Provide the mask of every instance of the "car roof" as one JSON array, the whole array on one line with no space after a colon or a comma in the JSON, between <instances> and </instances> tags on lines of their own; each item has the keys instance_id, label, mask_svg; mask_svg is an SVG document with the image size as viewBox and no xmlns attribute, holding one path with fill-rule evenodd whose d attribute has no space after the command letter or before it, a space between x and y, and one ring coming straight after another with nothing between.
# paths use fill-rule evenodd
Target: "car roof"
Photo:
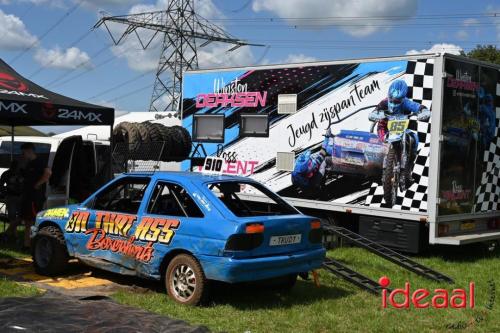
<instances>
[{"instance_id":1,"label":"car roof","mask_svg":"<svg viewBox=\"0 0 500 333\"><path fill-rule=\"evenodd\" d=\"M249 178L238 176L226 175L206 174L198 172L176 171L158 171L156 172L138 172L124 173L124 177L125 176L150 177L156 180L171 180L176 181L188 180L192 182L199 183L204 183L218 181L238 181L253 182L253 180Z\"/></svg>"}]
</instances>

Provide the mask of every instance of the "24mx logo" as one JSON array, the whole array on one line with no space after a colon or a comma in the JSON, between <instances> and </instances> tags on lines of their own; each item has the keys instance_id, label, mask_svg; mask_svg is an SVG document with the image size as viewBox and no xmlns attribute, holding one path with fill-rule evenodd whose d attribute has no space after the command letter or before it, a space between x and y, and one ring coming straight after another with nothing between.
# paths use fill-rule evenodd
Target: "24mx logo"
<instances>
[{"instance_id":1,"label":"24mx logo","mask_svg":"<svg viewBox=\"0 0 500 333\"><path fill-rule=\"evenodd\" d=\"M17 113L20 112L26 114L27 114L27 111L25 110L26 104L21 104L13 102L9 103L0 102L0 112L5 111L13 113Z\"/></svg>"},{"instance_id":2,"label":"24mx logo","mask_svg":"<svg viewBox=\"0 0 500 333\"><path fill-rule=\"evenodd\" d=\"M97 122L102 123L102 122L101 118L100 120L101 114L98 114L91 112L86 113L82 111L65 109L59 109L58 112L58 118L63 119L86 120L92 122Z\"/></svg>"}]
</instances>

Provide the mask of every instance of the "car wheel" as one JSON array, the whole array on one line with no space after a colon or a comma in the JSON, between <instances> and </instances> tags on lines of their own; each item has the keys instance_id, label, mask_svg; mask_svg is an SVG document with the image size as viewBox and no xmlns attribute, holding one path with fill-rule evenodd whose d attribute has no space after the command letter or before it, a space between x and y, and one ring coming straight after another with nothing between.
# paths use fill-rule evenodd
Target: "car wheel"
<instances>
[{"instance_id":1,"label":"car wheel","mask_svg":"<svg viewBox=\"0 0 500 333\"><path fill-rule=\"evenodd\" d=\"M198 261L193 256L182 254L173 258L167 268L165 282L168 295L178 303L190 305L198 305L207 300L208 293L208 283L206 279L202 268Z\"/></svg>"},{"instance_id":2,"label":"car wheel","mask_svg":"<svg viewBox=\"0 0 500 333\"><path fill-rule=\"evenodd\" d=\"M39 231L34 241L33 248L33 260L37 273L44 275L52 276L60 274L66 269L69 258L63 233L56 227L52 226L48 226L39 230Z\"/></svg>"}]
</instances>

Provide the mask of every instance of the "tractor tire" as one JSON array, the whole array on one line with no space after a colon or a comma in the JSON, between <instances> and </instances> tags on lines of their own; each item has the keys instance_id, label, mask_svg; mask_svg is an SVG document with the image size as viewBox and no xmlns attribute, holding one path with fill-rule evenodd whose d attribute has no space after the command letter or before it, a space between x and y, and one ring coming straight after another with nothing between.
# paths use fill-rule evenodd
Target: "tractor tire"
<instances>
[{"instance_id":1,"label":"tractor tire","mask_svg":"<svg viewBox=\"0 0 500 333\"><path fill-rule=\"evenodd\" d=\"M391 145L387 154L385 163L385 167L383 171L382 177L383 189L384 193L383 195L385 202L388 207L392 207L395 200L393 197L394 180L394 166L396 162L396 152Z\"/></svg>"},{"instance_id":2,"label":"tractor tire","mask_svg":"<svg viewBox=\"0 0 500 333\"><path fill-rule=\"evenodd\" d=\"M63 232L58 228L54 226L46 226L39 230L34 240L32 255L36 272L42 275L53 276L63 273L67 266L69 258Z\"/></svg>"},{"instance_id":3,"label":"tractor tire","mask_svg":"<svg viewBox=\"0 0 500 333\"><path fill-rule=\"evenodd\" d=\"M128 145L128 151L134 152L140 146L141 138L138 128L133 123L125 122L121 122L114 128L113 132L113 136L114 142L118 144L121 143Z\"/></svg>"},{"instance_id":4,"label":"tractor tire","mask_svg":"<svg viewBox=\"0 0 500 333\"><path fill-rule=\"evenodd\" d=\"M153 143L156 142L160 142L162 141L162 137L161 133L157 128L156 124L155 124L148 121L146 122L142 122L143 127L145 127L149 134L149 141Z\"/></svg>"},{"instance_id":5,"label":"tractor tire","mask_svg":"<svg viewBox=\"0 0 500 333\"><path fill-rule=\"evenodd\" d=\"M132 123L137 127L141 140L141 142L146 143L150 142L151 141L149 132L147 127L142 123Z\"/></svg>"},{"instance_id":6,"label":"tractor tire","mask_svg":"<svg viewBox=\"0 0 500 333\"><path fill-rule=\"evenodd\" d=\"M173 126L172 129L178 133L179 133L180 137L180 142L182 142L182 148L179 155L178 155L181 160L188 158L191 152L192 145L192 141L190 133L183 127L181 126Z\"/></svg>"},{"instance_id":7,"label":"tractor tire","mask_svg":"<svg viewBox=\"0 0 500 333\"><path fill-rule=\"evenodd\" d=\"M165 276L165 284L168 295L177 303L189 305L199 305L207 301L209 292L209 283L200 264L193 256L185 254L180 254L172 259L167 268Z\"/></svg>"},{"instance_id":8,"label":"tractor tire","mask_svg":"<svg viewBox=\"0 0 500 333\"><path fill-rule=\"evenodd\" d=\"M171 156L173 156L173 151L175 148L173 139L169 128L161 124L157 124L154 124L161 135L162 147L160 145L158 148L158 152L159 154L161 150L161 156L159 156L160 160L165 162L170 161L172 160Z\"/></svg>"}]
</instances>

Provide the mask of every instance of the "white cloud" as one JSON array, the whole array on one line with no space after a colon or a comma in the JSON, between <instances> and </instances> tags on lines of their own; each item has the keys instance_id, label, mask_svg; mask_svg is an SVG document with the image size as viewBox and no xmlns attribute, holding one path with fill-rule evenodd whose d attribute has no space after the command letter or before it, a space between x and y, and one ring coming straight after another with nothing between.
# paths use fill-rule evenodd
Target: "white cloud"
<instances>
[{"instance_id":1,"label":"white cloud","mask_svg":"<svg viewBox=\"0 0 500 333\"><path fill-rule=\"evenodd\" d=\"M409 55L413 55L425 53L442 53L444 52L458 55L463 49L459 46L454 44L450 44L443 43L439 44L434 44L431 48L427 49L415 50L415 49L407 51L406 54Z\"/></svg>"},{"instance_id":2,"label":"white cloud","mask_svg":"<svg viewBox=\"0 0 500 333\"><path fill-rule=\"evenodd\" d=\"M74 69L78 67L91 68L92 66L90 59L87 53L75 47L70 48L65 50L61 50L58 46L56 48L48 50L41 48L36 51L34 55L34 59L43 67L63 69Z\"/></svg>"},{"instance_id":3,"label":"white cloud","mask_svg":"<svg viewBox=\"0 0 500 333\"><path fill-rule=\"evenodd\" d=\"M299 27L305 24L303 20L293 20L293 18L312 18L312 20L307 20L307 26L314 25L318 27L336 25L349 34L358 37L367 36L381 29L388 29L381 26L393 23L395 19L380 19L383 17L394 15L398 16L397 20L409 19L417 13L418 0L366 0L362 1L344 0L327 1L321 0L254 0L252 7L255 12L268 11L273 12L281 18L290 18L289 23ZM324 18L327 17L338 17L341 19L331 19L314 21L314 18ZM366 17L374 19L366 19Z\"/></svg>"},{"instance_id":4,"label":"white cloud","mask_svg":"<svg viewBox=\"0 0 500 333\"><path fill-rule=\"evenodd\" d=\"M16 16L9 14L5 14L0 8L0 49L7 50L16 50L23 49L32 45L37 42L37 38L28 32L22 20Z\"/></svg>"},{"instance_id":5,"label":"white cloud","mask_svg":"<svg viewBox=\"0 0 500 333\"><path fill-rule=\"evenodd\" d=\"M317 58L310 56L305 55L301 53L302 54L290 54L283 60L279 62L282 63L295 63L310 62L317 61Z\"/></svg>"}]
</instances>

